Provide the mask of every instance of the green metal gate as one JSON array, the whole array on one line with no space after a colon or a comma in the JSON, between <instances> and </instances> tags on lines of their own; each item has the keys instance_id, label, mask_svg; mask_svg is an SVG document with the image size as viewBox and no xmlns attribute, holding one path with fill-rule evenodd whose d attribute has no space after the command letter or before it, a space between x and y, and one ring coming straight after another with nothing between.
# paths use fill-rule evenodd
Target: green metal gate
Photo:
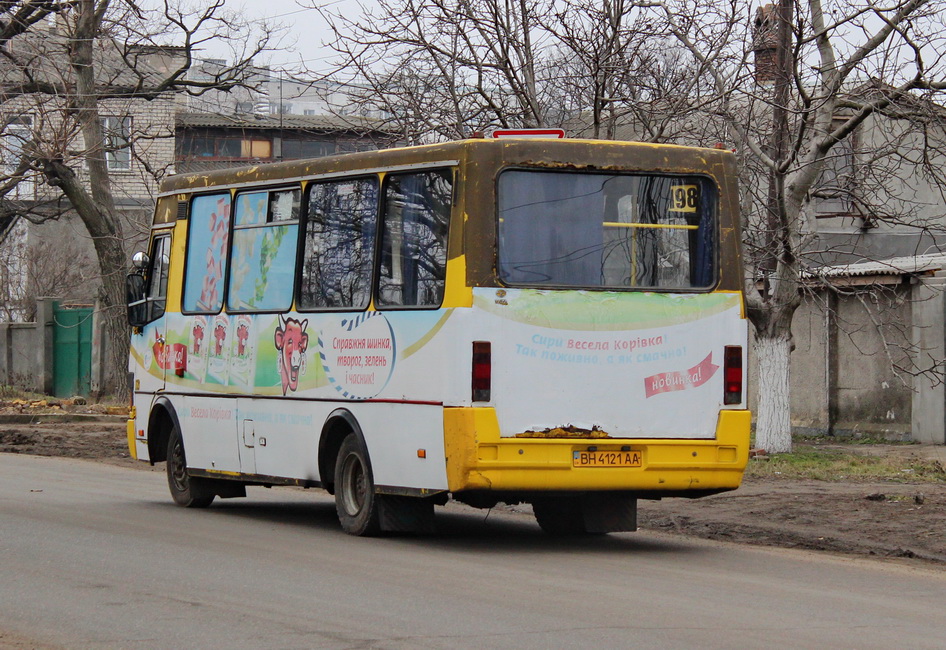
<instances>
[{"instance_id":1,"label":"green metal gate","mask_svg":"<svg viewBox=\"0 0 946 650\"><path fill-rule=\"evenodd\" d=\"M89 307L79 307L61 306L56 302L53 307L54 323L54 335L53 392L56 397L69 397L77 395L89 396L91 387L92 335L93 309Z\"/></svg>"}]
</instances>

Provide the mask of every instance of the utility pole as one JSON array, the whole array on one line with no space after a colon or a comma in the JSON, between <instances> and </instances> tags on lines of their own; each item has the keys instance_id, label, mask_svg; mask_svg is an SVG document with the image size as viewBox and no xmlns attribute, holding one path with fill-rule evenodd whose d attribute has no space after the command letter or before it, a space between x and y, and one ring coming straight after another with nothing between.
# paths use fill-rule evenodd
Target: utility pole
<instances>
[{"instance_id":1,"label":"utility pole","mask_svg":"<svg viewBox=\"0 0 946 650\"><path fill-rule=\"evenodd\" d=\"M794 64L792 31L794 0L779 0L778 5L770 4L758 8L755 22L754 49L756 60L756 82L761 86L770 86L772 109L771 133L767 150L768 155L773 162L773 166L770 170L766 206L765 248L762 253L760 267L763 276L765 296L770 292L769 276L776 270L780 254L778 244L780 231L784 226L781 221L783 193L783 171L781 167L787 150L789 129L789 103Z\"/></svg>"}]
</instances>

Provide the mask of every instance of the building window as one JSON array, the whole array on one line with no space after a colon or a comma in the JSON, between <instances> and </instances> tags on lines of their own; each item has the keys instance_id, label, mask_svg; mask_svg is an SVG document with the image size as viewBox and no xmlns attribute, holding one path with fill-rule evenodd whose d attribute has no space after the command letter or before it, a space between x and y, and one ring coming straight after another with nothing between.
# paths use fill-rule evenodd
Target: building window
<instances>
[{"instance_id":1,"label":"building window","mask_svg":"<svg viewBox=\"0 0 946 650\"><path fill-rule=\"evenodd\" d=\"M858 172L856 163L857 131L835 145L830 151L825 159L821 174L813 189L815 213L818 218L856 215L856 206L855 195L858 188ZM840 121L835 119L834 126L840 126Z\"/></svg>"},{"instance_id":2,"label":"building window","mask_svg":"<svg viewBox=\"0 0 946 650\"><path fill-rule=\"evenodd\" d=\"M247 138L236 136L192 135L185 135L179 139L178 157L182 160L217 160L272 159L272 143L271 139L257 137L253 138Z\"/></svg>"},{"instance_id":3,"label":"building window","mask_svg":"<svg viewBox=\"0 0 946 650\"><path fill-rule=\"evenodd\" d=\"M241 158L272 158L272 142L267 139L243 139L241 142Z\"/></svg>"},{"instance_id":4,"label":"building window","mask_svg":"<svg viewBox=\"0 0 946 650\"><path fill-rule=\"evenodd\" d=\"M284 139L282 148L283 160L292 160L322 157L335 153L335 142L329 142L289 139Z\"/></svg>"},{"instance_id":5,"label":"building window","mask_svg":"<svg viewBox=\"0 0 946 650\"><path fill-rule=\"evenodd\" d=\"M108 116L102 118L106 163L109 170L116 171L129 170L131 166L131 148L130 141L132 121L132 117L124 117Z\"/></svg>"},{"instance_id":6,"label":"building window","mask_svg":"<svg viewBox=\"0 0 946 650\"><path fill-rule=\"evenodd\" d=\"M6 119L6 127L0 140L0 173L6 176L16 176L23 157L23 150L25 146L32 138L32 116L16 116ZM33 198L35 186L32 177L24 176L11 191L6 198L20 199Z\"/></svg>"}]
</instances>

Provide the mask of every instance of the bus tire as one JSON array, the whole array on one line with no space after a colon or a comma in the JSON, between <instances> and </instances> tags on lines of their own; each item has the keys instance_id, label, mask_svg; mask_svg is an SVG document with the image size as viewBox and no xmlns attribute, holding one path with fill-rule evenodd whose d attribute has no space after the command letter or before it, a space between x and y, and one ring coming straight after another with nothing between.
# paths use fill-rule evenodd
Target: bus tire
<instances>
[{"instance_id":1,"label":"bus tire","mask_svg":"<svg viewBox=\"0 0 946 650\"><path fill-rule=\"evenodd\" d=\"M371 536L380 533L379 497L376 493L370 464L367 451L357 435L351 433L345 437L340 447L335 466L335 499L337 515L342 528L348 534L359 536Z\"/></svg>"},{"instance_id":2,"label":"bus tire","mask_svg":"<svg viewBox=\"0 0 946 650\"><path fill-rule=\"evenodd\" d=\"M186 457L179 425L175 424L171 430L168 443L166 468L168 483L172 498L177 505L190 508L207 508L216 496L210 485L202 479L191 477L187 472Z\"/></svg>"},{"instance_id":3,"label":"bus tire","mask_svg":"<svg viewBox=\"0 0 946 650\"><path fill-rule=\"evenodd\" d=\"M583 535L588 534L581 502L578 498L571 498L567 497L538 499L532 503L534 515L539 526L546 534L554 536Z\"/></svg>"}]
</instances>

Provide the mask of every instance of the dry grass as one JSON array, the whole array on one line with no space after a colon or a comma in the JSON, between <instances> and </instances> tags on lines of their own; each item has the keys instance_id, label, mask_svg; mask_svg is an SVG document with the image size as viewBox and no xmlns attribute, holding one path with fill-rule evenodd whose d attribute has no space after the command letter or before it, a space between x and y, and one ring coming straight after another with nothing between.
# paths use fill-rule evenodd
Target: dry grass
<instances>
[{"instance_id":1,"label":"dry grass","mask_svg":"<svg viewBox=\"0 0 946 650\"><path fill-rule=\"evenodd\" d=\"M880 455L833 449L826 449L796 443L794 452L751 460L746 471L746 476L755 477L805 479L829 481L877 481L946 483L946 470L940 462L908 454L890 454Z\"/></svg>"}]
</instances>

